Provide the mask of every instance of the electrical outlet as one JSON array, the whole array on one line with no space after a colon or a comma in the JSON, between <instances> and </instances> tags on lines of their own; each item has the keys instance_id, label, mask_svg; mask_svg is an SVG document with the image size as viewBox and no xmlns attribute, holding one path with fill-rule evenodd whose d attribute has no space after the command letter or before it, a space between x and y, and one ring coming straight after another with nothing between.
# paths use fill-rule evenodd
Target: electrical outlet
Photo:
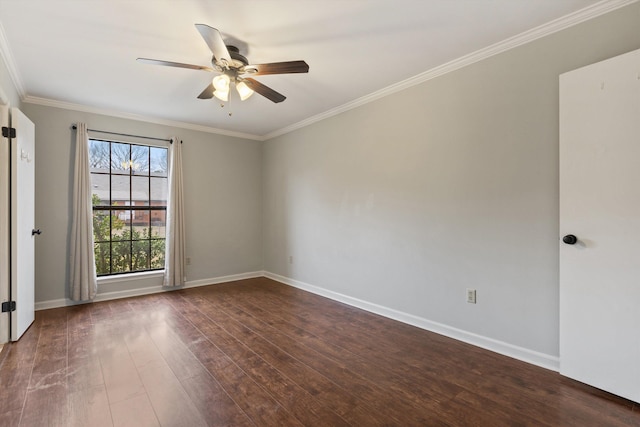
<instances>
[{"instance_id":1,"label":"electrical outlet","mask_svg":"<svg viewBox=\"0 0 640 427\"><path fill-rule=\"evenodd\" d=\"M467 303L476 304L476 290L474 289L467 288L466 291L466 297Z\"/></svg>"},{"instance_id":2,"label":"electrical outlet","mask_svg":"<svg viewBox=\"0 0 640 427\"><path fill-rule=\"evenodd\" d=\"M293 264L293 256L289 256L289 264Z\"/></svg>"},{"instance_id":3,"label":"electrical outlet","mask_svg":"<svg viewBox=\"0 0 640 427\"><path fill-rule=\"evenodd\" d=\"M186 265L191 265L191 259L192 258L188 257L186 259Z\"/></svg>"}]
</instances>

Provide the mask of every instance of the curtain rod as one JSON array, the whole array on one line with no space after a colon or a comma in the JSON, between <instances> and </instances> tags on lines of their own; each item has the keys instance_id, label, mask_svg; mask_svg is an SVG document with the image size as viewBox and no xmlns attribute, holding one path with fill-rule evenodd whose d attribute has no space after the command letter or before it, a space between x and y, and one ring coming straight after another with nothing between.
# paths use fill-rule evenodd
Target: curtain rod
<instances>
[{"instance_id":1,"label":"curtain rod","mask_svg":"<svg viewBox=\"0 0 640 427\"><path fill-rule=\"evenodd\" d=\"M129 134L121 133L91 129L87 129L87 131L116 135L121 136L140 138L153 140L169 142L172 143L171 139L166 139L154 137L145 136ZM76 124L72 124L72 129L76 131L77 127Z\"/></svg>"}]
</instances>

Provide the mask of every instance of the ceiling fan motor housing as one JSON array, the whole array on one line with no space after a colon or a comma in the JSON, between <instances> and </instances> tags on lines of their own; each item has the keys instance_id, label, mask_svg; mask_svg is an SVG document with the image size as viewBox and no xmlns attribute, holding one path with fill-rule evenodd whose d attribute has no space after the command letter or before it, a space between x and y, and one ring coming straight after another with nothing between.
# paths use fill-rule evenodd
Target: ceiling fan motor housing
<instances>
[{"instance_id":1,"label":"ceiling fan motor housing","mask_svg":"<svg viewBox=\"0 0 640 427\"><path fill-rule=\"evenodd\" d=\"M239 49L237 47L230 45L226 45L227 48L231 57L233 63L228 65L232 68L240 68L246 66L248 62L247 58L239 53ZM215 63L215 56L212 61Z\"/></svg>"}]
</instances>

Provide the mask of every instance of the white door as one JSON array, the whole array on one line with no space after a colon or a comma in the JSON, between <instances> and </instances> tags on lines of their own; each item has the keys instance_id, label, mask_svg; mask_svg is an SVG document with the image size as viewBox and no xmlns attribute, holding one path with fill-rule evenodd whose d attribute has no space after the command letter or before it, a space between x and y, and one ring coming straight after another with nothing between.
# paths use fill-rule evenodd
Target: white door
<instances>
[{"instance_id":1,"label":"white door","mask_svg":"<svg viewBox=\"0 0 640 427\"><path fill-rule=\"evenodd\" d=\"M576 244L560 241L560 370L561 374L640 403L640 50L560 75L560 235L577 235Z\"/></svg>"},{"instance_id":2,"label":"white door","mask_svg":"<svg viewBox=\"0 0 640 427\"><path fill-rule=\"evenodd\" d=\"M11 139L11 295L16 304L16 310L11 313L11 341L18 340L34 320L34 285L35 253L34 249L35 209L35 126L18 108L11 108L11 125L16 131L16 137Z\"/></svg>"},{"instance_id":3,"label":"white door","mask_svg":"<svg viewBox=\"0 0 640 427\"><path fill-rule=\"evenodd\" d=\"M0 302L7 303L10 296L9 289L10 279L9 236L9 179L10 175L9 170L9 139L3 136L0 139ZM0 345L9 341L10 324L9 321L10 312L0 312ZM5 105L0 105L0 127L9 128L9 108Z\"/></svg>"}]
</instances>

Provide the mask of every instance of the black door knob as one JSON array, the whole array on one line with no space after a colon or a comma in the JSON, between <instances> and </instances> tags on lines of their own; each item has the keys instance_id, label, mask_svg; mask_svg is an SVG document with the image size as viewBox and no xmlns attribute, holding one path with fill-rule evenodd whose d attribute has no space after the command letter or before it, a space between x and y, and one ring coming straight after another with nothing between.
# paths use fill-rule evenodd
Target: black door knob
<instances>
[{"instance_id":1,"label":"black door knob","mask_svg":"<svg viewBox=\"0 0 640 427\"><path fill-rule=\"evenodd\" d=\"M565 235L562 239L564 243L570 245L574 245L578 240L576 236L571 234L567 234L569 235Z\"/></svg>"}]
</instances>

